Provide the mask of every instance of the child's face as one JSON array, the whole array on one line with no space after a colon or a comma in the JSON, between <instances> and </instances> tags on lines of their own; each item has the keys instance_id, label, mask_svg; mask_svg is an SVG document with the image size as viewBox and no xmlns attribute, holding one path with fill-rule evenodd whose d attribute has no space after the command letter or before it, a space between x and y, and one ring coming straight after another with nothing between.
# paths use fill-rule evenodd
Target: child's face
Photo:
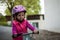
<instances>
[{"instance_id":1,"label":"child's face","mask_svg":"<svg viewBox=\"0 0 60 40\"><path fill-rule=\"evenodd\" d=\"M18 13L17 18L20 22L21 21L24 19L25 15L25 13L24 12L20 12L21 13Z\"/></svg>"}]
</instances>

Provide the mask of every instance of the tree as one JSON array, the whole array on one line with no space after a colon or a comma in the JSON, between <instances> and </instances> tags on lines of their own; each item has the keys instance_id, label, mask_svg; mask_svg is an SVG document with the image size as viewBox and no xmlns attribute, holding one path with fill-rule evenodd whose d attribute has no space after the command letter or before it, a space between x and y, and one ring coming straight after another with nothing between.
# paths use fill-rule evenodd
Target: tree
<instances>
[{"instance_id":1,"label":"tree","mask_svg":"<svg viewBox=\"0 0 60 40\"><path fill-rule=\"evenodd\" d=\"M7 6L8 6L6 10L6 12L7 14L12 13L12 8L16 5L21 5L25 6L27 11L28 15L33 14L38 14L41 9L39 2L40 4L40 0L8 0L4 1L6 0L0 0L3 2L1 3L6 2Z\"/></svg>"}]
</instances>

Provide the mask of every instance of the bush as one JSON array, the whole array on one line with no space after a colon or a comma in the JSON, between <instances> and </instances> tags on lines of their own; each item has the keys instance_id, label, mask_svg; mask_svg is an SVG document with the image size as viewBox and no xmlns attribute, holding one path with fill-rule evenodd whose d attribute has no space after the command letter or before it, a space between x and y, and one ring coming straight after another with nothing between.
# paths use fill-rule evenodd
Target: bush
<instances>
[{"instance_id":1,"label":"bush","mask_svg":"<svg viewBox=\"0 0 60 40\"><path fill-rule=\"evenodd\" d=\"M2 22L1 20L0 25L7 25L7 23L6 22Z\"/></svg>"},{"instance_id":2,"label":"bush","mask_svg":"<svg viewBox=\"0 0 60 40\"><path fill-rule=\"evenodd\" d=\"M0 25L5 26L10 26L12 25L8 25L7 21L5 17L6 16L0 16Z\"/></svg>"},{"instance_id":3,"label":"bush","mask_svg":"<svg viewBox=\"0 0 60 40\"><path fill-rule=\"evenodd\" d=\"M5 26L9 26L10 27L12 25L8 25L7 22L0 22L0 25Z\"/></svg>"}]
</instances>

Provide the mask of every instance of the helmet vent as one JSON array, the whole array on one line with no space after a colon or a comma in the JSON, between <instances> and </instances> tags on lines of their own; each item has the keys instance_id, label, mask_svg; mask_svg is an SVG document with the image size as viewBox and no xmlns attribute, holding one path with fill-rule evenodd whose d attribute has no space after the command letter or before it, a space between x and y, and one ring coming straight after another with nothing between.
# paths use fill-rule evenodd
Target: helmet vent
<instances>
[{"instance_id":1,"label":"helmet vent","mask_svg":"<svg viewBox=\"0 0 60 40\"><path fill-rule=\"evenodd\" d=\"M17 9L17 7L14 8Z\"/></svg>"}]
</instances>

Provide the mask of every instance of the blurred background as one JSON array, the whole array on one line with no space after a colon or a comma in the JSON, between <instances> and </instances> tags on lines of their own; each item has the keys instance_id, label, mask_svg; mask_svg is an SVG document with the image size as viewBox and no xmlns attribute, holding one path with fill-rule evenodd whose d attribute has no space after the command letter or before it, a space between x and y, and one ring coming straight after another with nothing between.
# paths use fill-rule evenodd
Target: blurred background
<instances>
[{"instance_id":1,"label":"blurred background","mask_svg":"<svg viewBox=\"0 0 60 40\"><path fill-rule=\"evenodd\" d=\"M27 15L39 14L40 10L41 12L40 0L34 0L36 1L32 0L1 0L0 3L0 11L1 9L0 13L0 17L1 21L0 19L0 25L8 26L12 26L11 25L10 23L12 22L10 22L12 18L11 15L12 17L12 8L16 5L22 5L26 7L27 12L26 16Z\"/></svg>"}]
</instances>

